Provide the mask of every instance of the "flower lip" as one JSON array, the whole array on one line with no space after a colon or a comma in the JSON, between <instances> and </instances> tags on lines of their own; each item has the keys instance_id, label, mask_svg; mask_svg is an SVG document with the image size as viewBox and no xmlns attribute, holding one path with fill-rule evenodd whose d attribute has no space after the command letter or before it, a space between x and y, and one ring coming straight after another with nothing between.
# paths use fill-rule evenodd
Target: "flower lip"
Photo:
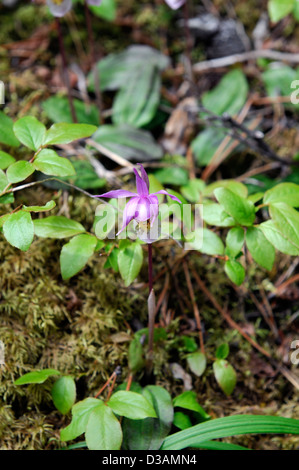
<instances>
[{"instance_id":1,"label":"flower lip","mask_svg":"<svg viewBox=\"0 0 299 470\"><path fill-rule=\"evenodd\" d=\"M47 0L47 4L53 16L58 17L63 17L72 7L72 0Z\"/></svg>"}]
</instances>

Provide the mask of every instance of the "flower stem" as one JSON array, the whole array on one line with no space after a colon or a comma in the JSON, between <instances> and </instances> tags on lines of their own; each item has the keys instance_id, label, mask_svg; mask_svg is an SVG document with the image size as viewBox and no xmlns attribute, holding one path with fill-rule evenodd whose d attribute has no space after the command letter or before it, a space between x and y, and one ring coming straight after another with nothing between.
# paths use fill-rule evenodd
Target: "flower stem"
<instances>
[{"instance_id":1,"label":"flower stem","mask_svg":"<svg viewBox=\"0 0 299 470\"><path fill-rule=\"evenodd\" d=\"M92 63L94 79L94 85L96 100L97 105L99 114L99 123L104 125L103 113L102 96L100 88L100 80L98 68L96 62L95 44L92 26L91 16L87 0L85 0L84 3L86 24L88 37L90 54Z\"/></svg>"},{"instance_id":2,"label":"flower stem","mask_svg":"<svg viewBox=\"0 0 299 470\"><path fill-rule=\"evenodd\" d=\"M66 55L63 38L60 19L58 16L56 19L56 23L58 35L60 51L62 62L63 77L66 88L67 88L68 98L71 114L73 122L76 123L78 122L71 93L71 89L68 72L67 67L67 62Z\"/></svg>"},{"instance_id":3,"label":"flower stem","mask_svg":"<svg viewBox=\"0 0 299 470\"><path fill-rule=\"evenodd\" d=\"M152 245L148 243L148 266L149 286L148 309L148 344L147 367L147 373L149 376L152 370L153 360L153 355L154 333L154 325L156 310L155 297L153 287L153 278L152 255Z\"/></svg>"}]
</instances>

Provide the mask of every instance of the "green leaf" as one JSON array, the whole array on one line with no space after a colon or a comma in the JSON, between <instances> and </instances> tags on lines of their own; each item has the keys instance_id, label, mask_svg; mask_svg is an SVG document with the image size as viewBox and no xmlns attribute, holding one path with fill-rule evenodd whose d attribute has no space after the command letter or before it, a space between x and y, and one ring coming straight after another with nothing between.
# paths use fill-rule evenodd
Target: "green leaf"
<instances>
[{"instance_id":1,"label":"green leaf","mask_svg":"<svg viewBox=\"0 0 299 470\"><path fill-rule=\"evenodd\" d=\"M220 387L228 397L233 391L236 385L237 377L234 369L229 362L223 359L217 359L213 364L213 368L216 379Z\"/></svg>"},{"instance_id":2,"label":"green leaf","mask_svg":"<svg viewBox=\"0 0 299 470\"><path fill-rule=\"evenodd\" d=\"M57 123L73 123L71 112L68 102L68 98L59 96L52 96L42 103L42 107L48 117L52 122ZM80 124L89 124L97 126L99 125L99 111L96 105L90 103L87 104L74 98L73 102L77 118Z\"/></svg>"},{"instance_id":3,"label":"green leaf","mask_svg":"<svg viewBox=\"0 0 299 470\"><path fill-rule=\"evenodd\" d=\"M72 408L72 420L70 424L65 428L61 430L60 437L61 441L65 442L74 439L79 436L85 432L88 420L91 413L94 409L105 405L102 401L98 399L89 397L75 404Z\"/></svg>"},{"instance_id":4,"label":"green leaf","mask_svg":"<svg viewBox=\"0 0 299 470\"><path fill-rule=\"evenodd\" d=\"M124 84L116 96L113 102L112 113L112 119L115 125L124 124L128 124L138 128L147 124L152 120L156 113L160 102L160 85L161 87L160 73L156 66L154 66L150 63L146 63L144 66L137 69L134 75L131 75L130 81Z\"/></svg>"},{"instance_id":5,"label":"green leaf","mask_svg":"<svg viewBox=\"0 0 299 470\"><path fill-rule=\"evenodd\" d=\"M3 170L5 169L13 163L15 162L15 158L10 155L9 154L5 152L0 150L0 169Z\"/></svg>"},{"instance_id":6,"label":"green leaf","mask_svg":"<svg viewBox=\"0 0 299 470\"><path fill-rule=\"evenodd\" d=\"M291 13L294 8L295 2L295 0L269 0L268 7L268 9L271 21L276 22L277 22L286 16L290 13Z\"/></svg>"},{"instance_id":7,"label":"green leaf","mask_svg":"<svg viewBox=\"0 0 299 470\"><path fill-rule=\"evenodd\" d=\"M36 212L34 213L48 211L53 209L56 205L55 201L51 200L52 201L48 201L44 206L23 206L23 210L27 212Z\"/></svg>"},{"instance_id":8,"label":"green leaf","mask_svg":"<svg viewBox=\"0 0 299 470\"><path fill-rule=\"evenodd\" d=\"M271 189L265 192L263 200L264 204L274 203L278 202L279 203L285 203L292 207L299 207L299 185L292 183L282 183L275 186Z\"/></svg>"},{"instance_id":9,"label":"green leaf","mask_svg":"<svg viewBox=\"0 0 299 470\"><path fill-rule=\"evenodd\" d=\"M79 223L63 216L50 216L48 217L34 220L34 224L35 234L40 237L45 238L56 238L58 239L70 237L86 231L85 230L84 227Z\"/></svg>"},{"instance_id":10,"label":"green leaf","mask_svg":"<svg viewBox=\"0 0 299 470\"><path fill-rule=\"evenodd\" d=\"M13 120L1 111L0 112L0 143L13 147L19 147L20 144L17 138L15 137L13 129Z\"/></svg>"},{"instance_id":11,"label":"green leaf","mask_svg":"<svg viewBox=\"0 0 299 470\"><path fill-rule=\"evenodd\" d=\"M227 73L221 80L217 86L213 88L213 90L207 92L203 95L202 100L203 105L208 109L219 115L225 112L231 115L238 113L246 102L248 91L248 85L246 77L241 69L236 69Z\"/></svg>"},{"instance_id":12,"label":"green leaf","mask_svg":"<svg viewBox=\"0 0 299 470\"><path fill-rule=\"evenodd\" d=\"M209 197L213 197L215 189L220 188L224 188L228 189L239 196L243 198L246 198L248 194L248 190L246 186L242 183L234 180L226 179L228 180L220 180L212 183L205 187L203 191L203 195Z\"/></svg>"},{"instance_id":13,"label":"green leaf","mask_svg":"<svg viewBox=\"0 0 299 470\"><path fill-rule=\"evenodd\" d=\"M14 382L15 385L36 384L40 384L43 383L51 376L55 376L60 375L60 371L53 369L45 369L43 370L39 370L33 371L23 375Z\"/></svg>"},{"instance_id":14,"label":"green leaf","mask_svg":"<svg viewBox=\"0 0 299 470\"><path fill-rule=\"evenodd\" d=\"M224 442L215 441L211 440L213 441L206 441L192 447L197 448L209 450L251 450L247 448L236 444L232 444Z\"/></svg>"},{"instance_id":15,"label":"green leaf","mask_svg":"<svg viewBox=\"0 0 299 470\"><path fill-rule=\"evenodd\" d=\"M43 149L38 155L36 159L34 160L33 164L34 168L40 171L45 174L55 176L59 176L63 177L75 174L75 170L71 162L66 158L60 157L54 150L48 149Z\"/></svg>"},{"instance_id":16,"label":"green leaf","mask_svg":"<svg viewBox=\"0 0 299 470\"><path fill-rule=\"evenodd\" d=\"M60 263L62 278L66 280L77 274L80 270L84 268L89 259L93 254L97 243L97 239L93 236L88 234L81 234L72 238L70 242L63 246L60 256Z\"/></svg>"},{"instance_id":17,"label":"green leaf","mask_svg":"<svg viewBox=\"0 0 299 470\"><path fill-rule=\"evenodd\" d=\"M167 437L162 445L161 450L178 450L195 446L206 441L243 434L263 434L267 433L278 434L299 434L299 420L281 417L271 416L247 415L237 415L212 420L196 425L191 428L178 432Z\"/></svg>"},{"instance_id":18,"label":"green leaf","mask_svg":"<svg viewBox=\"0 0 299 470\"><path fill-rule=\"evenodd\" d=\"M34 172L34 166L30 163L26 161L17 161L8 167L7 172L7 178L10 183L16 183L24 180Z\"/></svg>"},{"instance_id":19,"label":"green leaf","mask_svg":"<svg viewBox=\"0 0 299 470\"><path fill-rule=\"evenodd\" d=\"M104 405L95 408L90 414L86 427L85 436L87 445L90 450L119 450L122 443L122 431L121 426L118 420L115 416L110 408Z\"/></svg>"},{"instance_id":20,"label":"green leaf","mask_svg":"<svg viewBox=\"0 0 299 470\"><path fill-rule=\"evenodd\" d=\"M89 6L90 9L95 15L108 21L114 21L116 17L116 5L115 0L103 0L100 6Z\"/></svg>"},{"instance_id":21,"label":"green leaf","mask_svg":"<svg viewBox=\"0 0 299 470\"><path fill-rule=\"evenodd\" d=\"M147 131L142 129L138 129L126 124L116 126L112 125L104 125L99 128L93 136L93 140L102 145L109 150L121 156L126 159L138 162L141 161L151 161L154 159L159 159L163 156L163 152L161 146L157 144L151 134Z\"/></svg>"},{"instance_id":22,"label":"green leaf","mask_svg":"<svg viewBox=\"0 0 299 470\"><path fill-rule=\"evenodd\" d=\"M216 151L218 147L226 136L223 130L209 127L198 134L193 140L191 144L192 151L194 155L195 159L199 166L203 166L208 165Z\"/></svg>"},{"instance_id":23,"label":"green leaf","mask_svg":"<svg viewBox=\"0 0 299 470\"><path fill-rule=\"evenodd\" d=\"M245 271L243 266L238 262L234 260L229 260L225 262L225 264L224 268L227 275L232 282L237 285L241 285L243 283L245 276Z\"/></svg>"},{"instance_id":24,"label":"green leaf","mask_svg":"<svg viewBox=\"0 0 299 470\"><path fill-rule=\"evenodd\" d=\"M229 354L229 347L228 343L224 343L217 347L216 354L215 354L217 359L226 359Z\"/></svg>"},{"instance_id":25,"label":"green leaf","mask_svg":"<svg viewBox=\"0 0 299 470\"><path fill-rule=\"evenodd\" d=\"M110 233L114 228L115 231L116 217L116 212L114 207L104 204L100 204L102 205L97 206L95 214L94 229L96 237L101 240L107 238Z\"/></svg>"},{"instance_id":26,"label":"green leaf","mask_svg":"<svg viewBox=\"0 0 299 470\"><path fill-rule=\"evenodd\" d=\"M232 216L239 224L243 225L248 226L252 225L255 219L255 208L253 203L238 195L233 192L229 189L225 188L218 188L213 191L218 201L222 206L226 212Z\"/></svg>"},{"instance_id":27,"label":"green leaf","mask_svg":"<svg viewBox=\"0 0 299 470\"><path fill-rule=\"evenodd\" d=\"M51 391L53 402L56 408L63 414L67 414L70 410L74 404L76 399L76 386L74 380L71 376L63 376L58 379L54 384Z\"/></svg>"},{"instance_id":28,"label":"green leaf","mask_svg":"<svg viewBox=\"0 0 299 470\"><path fill-rule=\"evenodd\" d=\"M139 394L135 392L127 391L119 391L114 393L110 399L107 404L116 414L120 416L124 416L130 419L143 419L149 417L157 418L157 416L155 411L151 404L144 396Z\"/></svg>"},{"instance_id":29,"label":"green leaf","mask_svg":"<svg viewBox=\"0 0 299 470\"><path fill-rule=\"evenodd\" d=\"M142 266L143 260L143 253L141 245L136 241L125 248L119 251L118 258L118 263L119 269L121 276L124 281L126 286L129 286L135 279L139 273Z\"/></svg>"},{"instance_id":30,"label":"green leaf","mask_svg":"<svg viewBox=\"0 0 299 470\"><path fill-rule=\"evenodd\" d=\"M174 415L174 419L173 424L181 430L186 429L192 426L192 423L189 416L181 412L175 412Z\"/></svg>"},{"instance_id":31,"label":"green leaf","mask_svg":"<svg viewBox=\"0 0 299 470\"><path fill-rule=\"evenodd\" d=\"M206 368L206 357L201 351L197 351L190 354L186 357L188 365L192 372L197 376L201 376L204 372Z\"/></svg>"},{"instance_id":32,"label":"green leaf","mask_svg":"<svg viewBox=\"0 0 299 470\"><path fill-rule=\"evenodd\" d=\"M17 212L12 214L11 214L5 222L3 226L3 232L6 239L11 245L18 248L23 251L27 251L32 243L34 236L34 226L31 217L30 213L21 210Z\"/></svg>"},{"instance_id":33,"label":"green leaf","mask_svg":"<svg viewBox=\"0 0 299 470\"><path fill-rule=\"evenodd\" d=\"M275 258L275 250L273 246L267 239L259 228L255 227L251 227L247 229L246 236L246 244L254 260L261 266L270 271L272 268Z\"/></svg>"},{"instance_id":34,"label":"green leaf","mask_svg":"<svg viewBox=\"0 0 299 470\"><path fill-rule=\"evenodd\" d=\"M138 338L134 338L130 343L128 353L128 359L129 367L132 372L136 372L144 367L145 362L144 355L143 347Z\"/></svg>"},{"instance_id":35,"label":"green leaf","mask_svg":"<svg viewBox=\"0 0 299 470\"><path fill-rule=\"evenodd\" d=\"M3 170L0 170L0 192L1 192L8 186L8 182L7 177Z\"/></svg>"},{"instance_id":36,"label":"green leaf","mask_svg":"<svg viewBox=\"0 0 299 470\"><path fill-rule=\"evenodd\" d=\"M203 205L203 219L207 224L216 226L221 227L227 227L235 225L236 221L226 212L220 204L216 203L209 203Z\"/></svg>"},{"instance_id":37,"label":"green leaf","mask_svg":"<svg viewBox=\"0 0 299 470\"><path fill-rule=\"evenodd\" d=\"M40 148L43 143L46 131L46 127L33 116L27 116L20 119L14 123L13 129L16 136L21 143L32 150L36 151Z\"/></svg>"},{"instance_id":38,"label":"green leaf","mask_svg":"<svg viewBox=\"0 0 299 470\"><path fill-rule=\"evenodd\" d=\"M163 388L159 386L151 386L146 386L142 393L144 396L153 406L157 415L157 418L146 418L142 420L130 420L126 418L123 421L123 429L124 435L123 448L127 450L158 450L160 447L163 441L170 431L173 420L173 408L170 394Z\"/></svg>"},{"instance_id":39,"label":"green leaf","mask_svg":"<svg viewBox=\"0 0 299 470\"><path fill-rule=\"evenodd\" d=\"M225 253L229 256L234 258L235 257L239 254L242 249L244 242L244 230L240 227L235 227L231 229L230 229L227 235L226 240L226 248Z\"/></svg>"},{"instance_id":40,"label":"green leaf","mask_svg":"<svg viewBox=\"0 0 299 470\"><path fill-rule=\"evenodd\" d=\"M210 255L224 255L224 246L222 241L219 236L210 230L206 228L199 228L194 231L191 240L188 236L188 242L192 248L201 252L202 253Z\"/></svg>"},{"instance_id":41,"label":"green leaf","mask_svg":"<svg viewBox=\"0 0 299 470\"><path fill-rule=\"evenodd\" d=\"M197 401L196 394L194 391L186 391L176 397L173 401L173 405L175 408L178 407L190 410L199 413L201 417L205 419L205 420L210 418L210 417L199 404Z\"/></svg>"},{"instance_id":42,"label":"green leaf","mask_svg":"<svg viewBox=\"0 0 299 470\"><path fill-rule=\"evenodd\" d=\"M284 238L286 238L290 243L299 248L299 213L295 209L284 203L275 203L270 205L269 210L272 218L276 226Z\"/></svg>"},{"instance_id":43,"label":"green leaf","mask_svg":"<svg viewBox=\"0 0 299 470\"><path fill-rule=\"evenodd\" d=\"M85 138L91 136L97 129L95 126L87 124L76 124L62 123L58 123L53 125L46 133L43 143L44 146L52 145L67 144L76 140Z\"/></svg>"},{"instance_id":44,"label":"green leaf","mask_svg":"<svg viewBox=\"0 0 299 470\"><path fill-rule=\"evenodd\" d=\"M170 167L163 168L156 171L154 175L159 182L163 184L180 185L182 185L187 184L188 180L188 174L187 169L176 166L168 166Z\"/></svg>"},{"instance_id":45,"label":"green leaf","mask_svg":"<svg viewBox=\"0 0 299 470\"><path fill-rule=\"evenodd\" d=\"M191 179L188 183L181 187L180 191L185 198L189 201L193 203L199 202L201 193L202 193L205 186L205 182L203 180L199 179Z\"/></svg>"},{"instance_id":46,"label":"green leaf","mask_svg":"<svg viewBox=\"0 0 299 470\"><path fill-rule=\"evenodd\" d=\"M269 220L259 225L259 227L262 231L264 235L267 239L276 249L285 254L295 256L299 256L299 247L295 245L291 242L287 240L287 238L283 236L281 232L272 220Z\"/></svg>"}]
</instances>

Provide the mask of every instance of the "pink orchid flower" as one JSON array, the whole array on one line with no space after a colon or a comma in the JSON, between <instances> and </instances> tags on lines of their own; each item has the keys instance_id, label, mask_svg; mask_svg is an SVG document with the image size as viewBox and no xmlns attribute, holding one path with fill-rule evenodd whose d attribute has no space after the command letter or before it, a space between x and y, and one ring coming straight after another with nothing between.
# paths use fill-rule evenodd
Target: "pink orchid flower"
<instances>
[{"instance_id":1,"label":"pink orchid flower","mask_svg":"<svg viewBox=\"0 0 299 470\"><path fill-rule=\"evenodd\" d=\"M141 172L141 177L135 168L133 170L136 177L136 183L137 193L125 190L116 190L110 191L101 195L94 196L94 197L105 198L131 198L129 202L126 205L123 214L123 224L121 230L116 234L119 235L124 230L133 219L137 222L143 222L150 221L152 227L158 215L159 209L159 203L157 194L163 194L168 196L173 200L182 203L177 197L170 194L164 190L149 194L149 181L148 176L144 168L141 164L138 164Z\"/></svg>"},{"instance_id":2,"label":"pink orchid flower","mask_svg":"<svg viewBox=\"0 0 299 470\"><path fill-rule=\"evenodd\" d=\"M176 10L182 6L186 1L187 0L165 0L165 1L171 9Z\"/></svg>"},{"instance_id":3,"label":"pink orchid flower","mask_svg":"<svg viewBox=\"0 0 299 470\"><path fill-rule=\"evenodd\" d=\"M47 4L53 16L58 17L63 17L72 7L72 0L47 0Z\"/></svg>"}]
</instances>

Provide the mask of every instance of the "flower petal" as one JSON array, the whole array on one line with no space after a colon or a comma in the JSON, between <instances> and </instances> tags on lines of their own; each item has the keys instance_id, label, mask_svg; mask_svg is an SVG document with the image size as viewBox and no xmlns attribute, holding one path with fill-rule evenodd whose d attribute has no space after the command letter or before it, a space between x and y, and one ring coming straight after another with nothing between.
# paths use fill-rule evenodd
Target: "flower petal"
<instances>
[{"instance_id":1,"label":"flower petal","mask_svg":"<svg viewBox=\"0 0 299 470\"><path fill-rule=\"evenodd\" d=\"M180 203L182 203L177 197L170 194L166 191L164 190L160 190L160 191L150 194L150 196L158 194L163 194L169 196L171 199Z\"/></svg>"},{"instance_id":2,"label":"flower petal","mask_svg":"<svg viewBox=\"0 0 299 470\"><path fill-rule=\"evenodd\" d=\"M153 226L156 219L158 215L159 211L159 204L158 197L154 195L149 195L148 198L150 202L151 206L151 227Z\"/></svg>"},{"instance_id":3,"label":"flower petal","mask_svg":"<svg viewBox=\"0 0 299 470\"><path fill-rule=\"evenodd\" d=\"M138 195L142 197L144 196L148 196L149 192L148 190L147 183L141 177L136 169L134 168L133 170L135 174L136 178L136 186Z\"/></svg>"},{"instance_id":4,"label":"flower petal","mask_svg":"<svg viewBox=\"0 0 299 470\"><path fill-rule=\"evenodd\" d=\"M118 236L127 226L135 217L138 204L139 204L139 200L140 198L138 196L133 198L127 203L123 212L123 222L122 227L116 235Z\"/></svg>"},{"instance_id":5,"label":"flower petal","mask_svg":"<svg viewBox=\"0 0 299 470\"><path fill-rule=\"evenodd\" d=\"M179 8L184 4L186 0L165 0L165 1L168 5L168 6L174 10L175 10Z\"/></svg>"},{"instance_id":6,"label":"flower petal","mask_svg":"<svg viewBox=\"0 0 299 470\"><path fill-rule=\"evenodd\" d=\"M124 190L113 190L108 192L107 192L100 195L96 195L92 197L107 198L120 198L135 197L139 195L130 191Z\"/></svg>"},{"instance_id":7,"label":"flower petal","mask_svg":"<svg viewBox=\"0 0 299 470\"><path fill-rule=\"evenodd\" d=\"M87 0L88 5L93 6L100 6L103 0Z\"/></svg>"},{"instance_id":8,"label":"flower petal","mask_svg":"<svg viewBox=\"0 0 299 470\"><path fill-rule=\"evenodd\" d=\"M146 184L146 185L149 190L149 179L147 174L142 164L138 163L139 168L141 173L141 177Z\"/></svg>"},{"instance_id":9,"label":"flower petal","mask_svg":"<svg viewBox=\"0 0 299 470\"><path fill-rule=\"evenodd\" d=\"M72 5L72 0L47 0L47 4L53 16L58 17L62 17L71 9Z\"/></svg>"}]
</instances>

